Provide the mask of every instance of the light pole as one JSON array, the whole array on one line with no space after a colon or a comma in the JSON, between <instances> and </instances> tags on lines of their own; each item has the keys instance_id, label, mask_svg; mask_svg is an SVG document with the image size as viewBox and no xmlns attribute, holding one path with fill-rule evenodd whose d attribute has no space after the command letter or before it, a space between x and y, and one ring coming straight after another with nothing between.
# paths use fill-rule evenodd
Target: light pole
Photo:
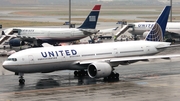
<instances>
[{"instance_id":1,"label":"light pole","mask_svg":"<svg viewBox=\"0 0 180 101\"><path fill-rule=\"evenodd\" d=\"M69 28L71 28L71 0L69 0Z\"/></svg>"},{"instance_id":2,"label":"light pole","mask_svg":"<svg viewBox=\"0 0 180 101\"><path fill-rule=\"evenodd\" d=\"M170 13L170 22L172 22L172 0L170 0L170 4L171 8Z\"/></svg>"}]
</instances>

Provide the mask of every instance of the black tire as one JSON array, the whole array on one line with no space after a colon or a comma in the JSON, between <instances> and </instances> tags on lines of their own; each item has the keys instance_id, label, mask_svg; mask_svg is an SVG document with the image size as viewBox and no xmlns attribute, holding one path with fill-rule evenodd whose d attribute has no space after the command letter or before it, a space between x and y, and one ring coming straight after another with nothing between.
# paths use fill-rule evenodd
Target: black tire
<instances>
[{"instance_id":1,"label":"black tire","mask_svg":"<svg viewBox=\"0 0 180 101\"><path fill-rule=\"evenodd\" d=\"M74 76L77 77L78 72L76 71L74 71Z\"/></svg>"},{"instance_id":2,"label":"black tire","mask_svg":"<svg viewBox=\"0 0 180 101\"><path fill-rule=\"evenodd\" d=\"M19 84L25 84L25 79L19 79Z\"/></svg>"}]
</instances>

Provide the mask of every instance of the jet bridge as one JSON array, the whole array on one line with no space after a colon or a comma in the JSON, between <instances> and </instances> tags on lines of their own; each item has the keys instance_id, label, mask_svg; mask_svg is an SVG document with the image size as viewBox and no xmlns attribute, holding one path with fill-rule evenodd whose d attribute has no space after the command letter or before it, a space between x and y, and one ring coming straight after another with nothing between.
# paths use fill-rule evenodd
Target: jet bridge
<instances>
[{"instance_id":1,"label":"jet bridge","mask_svg":"<svg viewBox=\"0 0 180 101\"><path fill-rule=\"evenodd\" d=\"M119 36L125 32L130 28L134 28L134 24L127 24L129 25L124 25L119 31L115 33L114 41L116 41Z\"/></svg>"}]
</instances>

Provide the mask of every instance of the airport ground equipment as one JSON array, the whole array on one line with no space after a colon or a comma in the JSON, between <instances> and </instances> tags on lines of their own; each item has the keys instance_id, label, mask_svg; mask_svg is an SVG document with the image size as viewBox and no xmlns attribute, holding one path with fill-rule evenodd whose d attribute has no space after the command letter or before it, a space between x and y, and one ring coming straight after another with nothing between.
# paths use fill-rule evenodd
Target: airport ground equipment
<instances>
[{"instance_id":1,"label":"airport ground equipment","mask_svg":"<svg viewBox=\"0 0 180 101\"><path fill-rule=\"evenodd\" d=\"M2 35L0 39L0 46L3 46L1 47L6 48L6 42L8 42L15 36L11 36L15 33L13 33L13 29L7 29L9 30L2 31ZM5 33L6 33L6 34L5 35Z\"/></svg>"},{"instance_id":2,"label":"airport ground equipment","mask_svg":"<svg viewBox=\"0 0 180 101\"><path fill-rule=\"evenodd\" d=\"M133 28L135 26L132 24L127 24L129 25L124 25L116 34L115 32L114 41L116 41L119 36L124 33L130 28Z\"/></svg>"}]
</instances>

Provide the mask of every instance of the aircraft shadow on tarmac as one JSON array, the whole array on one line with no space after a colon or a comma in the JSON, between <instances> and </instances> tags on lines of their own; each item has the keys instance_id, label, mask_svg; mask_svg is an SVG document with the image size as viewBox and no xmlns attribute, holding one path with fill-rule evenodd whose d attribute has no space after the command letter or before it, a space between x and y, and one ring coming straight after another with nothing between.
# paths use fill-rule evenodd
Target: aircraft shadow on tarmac
<instances>
[{"instance_id":1,"label":"aircraft shadow on tarmac","mask_svg":"<svg viewBox=\"0 0 180 101\"><path fill-rule=\"evenodd\" d=\"M36 89L41 89L55 87L59 87L60 85L61 84L57 81L51 78L47 78L49 79L40 79L36 84Z\"/></svg>"},{"instance_id":2,"label":"aircraft shadow on tarmac","mask_svg":"<svg viewBox=\"0 0 180 101\"><path fill-rule=\"evenodd\" d=\"M52 78L44 79L37 80L39 81L36 83L36 89L43 89L47 88L60 87L72 86L83 85L95 84L98 82L96 81L98 80L87 77L74 77L74 79L70 78L70 79L67 78L63 81L56 80Z\"/></svg>"},{"instance_id":3,"label":"aircraft shadow on tarmac","mask_svg":"<svg viewBox=\"0 0 180 101\"><path fill-rule=\"evenodd\" d=\"M13 87L13 90L18 91L32 90L39 89L44 89L60 87L66 87L79 86L95 84L100 84L105 83L107 82L104 82L102 78L99 79L95 78L91 78L87 76L83 77L75 77L72 75L68 76L70 75L56 75L52 74L54 75L49 74L51 75L35 75L35 77L33 76L28 76L26 77L28 81L24 85L20 84ZM36 79L31 79L34 78Z\"/></svg>"},{"instance_id":4,"label":"aircraft shadow on tarmac","mask_svg":"<svg viewBox=\"0 0 180 101\"><path fill-rule=\"evenodd\" d=\"M38 89L43 89L57 87L64 87L71 86L75 86L79 85L77 86L83 85L96 84L98 80L87 77L75 77L73 78L67 78L62 81L61 80L57 80L53 78L39 79L36 84L35 88ZM19 85L22 86L23 88L23 85Z\"/></svg>"}]
</instances>

